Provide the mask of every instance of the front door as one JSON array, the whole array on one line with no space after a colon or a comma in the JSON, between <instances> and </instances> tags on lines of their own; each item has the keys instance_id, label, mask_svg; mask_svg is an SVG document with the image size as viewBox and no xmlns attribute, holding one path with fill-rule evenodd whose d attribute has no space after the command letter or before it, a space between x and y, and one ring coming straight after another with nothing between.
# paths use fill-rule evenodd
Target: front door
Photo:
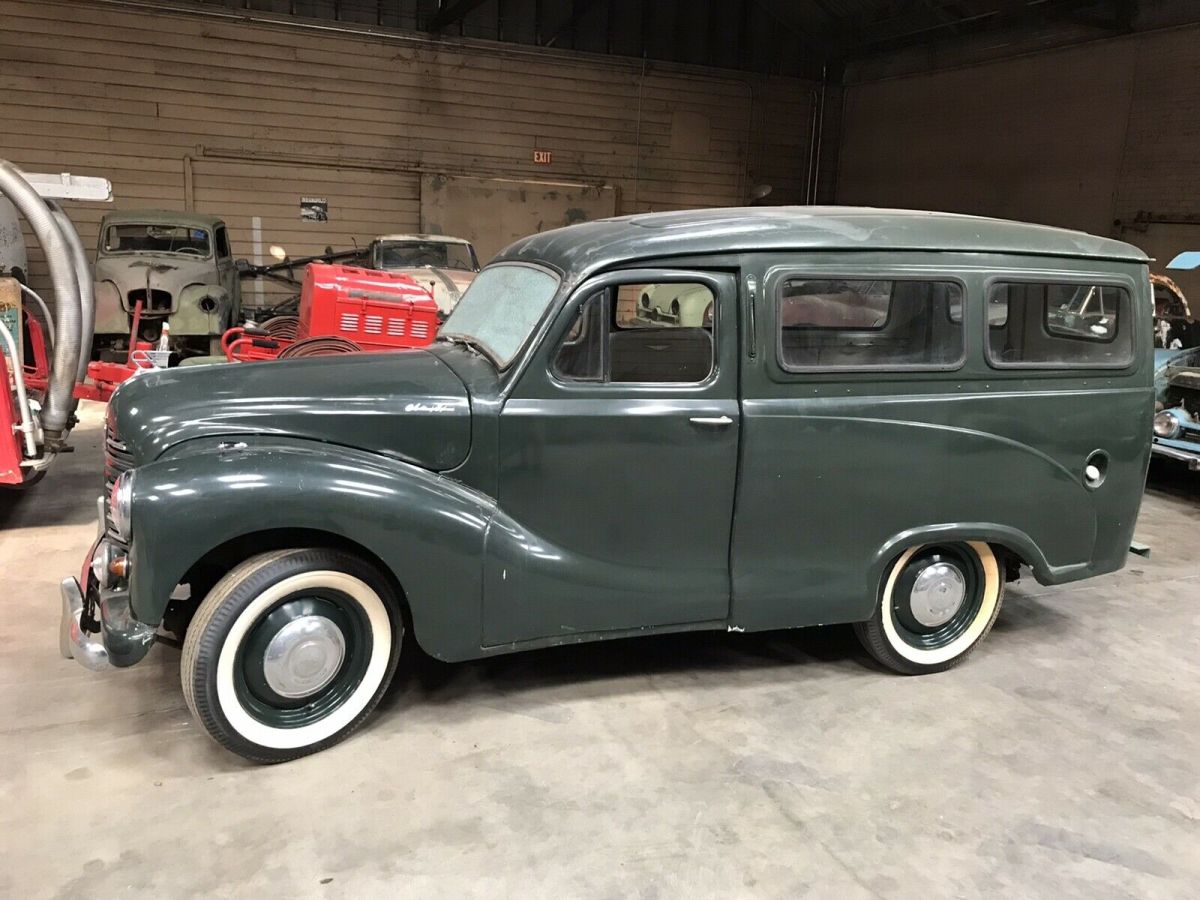
<instances>
[{"instance_id":1,"label":"front door","mask_svg":"<svg viewBox=\"0 0 1200 900\"><path fill-rule=\"evenodd\" d=\"M499 514L489 533L483 640L486 646L536 639L569 639L577 634L725 620L730 602L729 549L740 427L734 278L727 274L671 270L642 270L603 276L581 286L559 315L501 410L499 432Z\"/></svg>"},{"instance_id":2,"label":"front door","mask_svg":"<svg viewBox=\"0 0 1200 900\"><path fill-rule=\"evenodd\" d=\"M230 320L226 327L234 325L240 318L241 307L240 286L240 276L232 256L227 229L222 223L215 228L214 236L216 251L217 273L220 284L226 290L230 303Z\"/></svg>"}]
</instances>

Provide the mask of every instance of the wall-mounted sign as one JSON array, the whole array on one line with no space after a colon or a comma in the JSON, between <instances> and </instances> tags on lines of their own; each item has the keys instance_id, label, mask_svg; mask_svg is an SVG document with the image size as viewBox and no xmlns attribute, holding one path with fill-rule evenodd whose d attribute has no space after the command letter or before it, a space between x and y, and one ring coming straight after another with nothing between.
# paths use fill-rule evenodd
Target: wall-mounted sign
<instances>
[{"instance_id":1,"label":"wall-mounted sign","mask_svg":"<svg viewBox=\"0 0 1200 900\"><path fill-rule=\"evenodd\" d=\"M327 198L306 197L301 197L300 202L300 216L301 220L323 222L328 221L328 202Z\"/></svg>"},{"instance_id":2,"label":"wall-mounted sign","mask_svg":"<svg viewBox=\"0 0 1200 900\"><path fill-rule=\"evenodd\" d=\"M552 151L546 150L533 150L533 163L541 165L550 165L552 162Z\"/></svg>"}]
</instances>

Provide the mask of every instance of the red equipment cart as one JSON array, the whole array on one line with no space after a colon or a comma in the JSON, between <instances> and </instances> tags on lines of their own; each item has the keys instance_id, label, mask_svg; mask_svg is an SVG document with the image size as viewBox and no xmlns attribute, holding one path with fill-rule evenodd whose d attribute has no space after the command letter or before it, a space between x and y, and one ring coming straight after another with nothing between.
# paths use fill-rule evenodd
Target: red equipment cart
<instances>
[{"instance_id":1,"label":"red equipment cart","mask_svg":"<svg viewBox=\"0 0 1200 900\"><path fill-rule=\"evenodd\" d=\"M438 307L431 294L410 276L344 265L315 262L308 264L302 286L299 317L277 317L258 327L239 327L228 330L222 339L222 346L229 361L255 361L361 351L385 351L426 346L435 339L438 326Z\"/></svg>"}]
</instances>

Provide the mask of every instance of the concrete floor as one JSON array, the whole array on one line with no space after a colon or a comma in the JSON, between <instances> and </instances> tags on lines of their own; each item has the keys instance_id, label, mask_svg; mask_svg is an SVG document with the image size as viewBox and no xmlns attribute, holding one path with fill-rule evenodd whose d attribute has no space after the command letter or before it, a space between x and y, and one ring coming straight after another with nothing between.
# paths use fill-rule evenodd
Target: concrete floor
<instances>
[{"instance_id":1,"label":"concrete floor","mask_svg":"<svg viewBox=\"0 0 1200 900\"><path fill-rule=\"evenodd\" d=\"M1200 870L1200 477L1155 469L1138 531L1155 553L1114 576L1055 590L1025 580L1012 589L989 642L965 667L916 680L883 674L868 662L846 627L761 635L693 635L586 646L451 666L411 653L373 722L346 745L272 769L254 767L218 748L190 721L179 692L177 651L160 647L138 668L96 677L57 654L58 578L76 571L91 535L100 466L98 410L91 408L69 456L27 497L0 496L0 577L4 613L0 654L0 896L108 897L136 893L311 897L430 896L661 897L690 895L792 897L1195 897Z\"/></svg>"}]
</instances>

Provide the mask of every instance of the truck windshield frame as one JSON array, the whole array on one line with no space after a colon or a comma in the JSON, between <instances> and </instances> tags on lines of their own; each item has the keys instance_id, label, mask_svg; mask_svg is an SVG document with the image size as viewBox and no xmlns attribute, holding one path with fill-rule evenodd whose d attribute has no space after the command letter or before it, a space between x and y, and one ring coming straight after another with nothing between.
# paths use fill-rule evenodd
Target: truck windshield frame
<instances>
[{"instance_id":1,"label":"truck windshield frame","mask_svg":"<svg viewBox=\"0 0 1200 900\"><path fill-rule=\"evenodd\" d=\"M479 272L479 264L471 245L450 241L424 240L405 240L401 241L381 241L375 245L373 266L381 270L412 268L442 268L463 271Z\"/></svg>"},{"instance_id":2,"label":"truck windshield frame","mask_svg":"<svg viewBox=\"0 0 1200 900\"><path fill-rule=\"evenodd\" d=\"M107 225L101 245L102 255L147 254L158 255L167 254L200 259L211 258L213 251L211 229L176 224L126 222ZM128 241L137 241L140 237L148 246L122 246ZM149 246L150 242L164 243L168 246ZM193 252L200 249L203 243L203 252Z\"/></svg>"}]
</instances>

